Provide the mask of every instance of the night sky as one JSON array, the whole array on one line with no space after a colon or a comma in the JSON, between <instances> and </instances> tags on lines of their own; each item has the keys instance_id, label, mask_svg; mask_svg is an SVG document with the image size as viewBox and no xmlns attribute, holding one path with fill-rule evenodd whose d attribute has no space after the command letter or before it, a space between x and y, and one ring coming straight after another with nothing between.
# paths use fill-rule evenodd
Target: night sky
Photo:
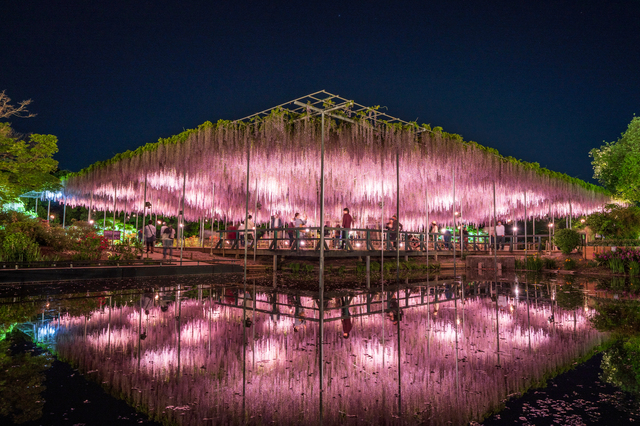
<instances>
[{"instance_id":1,"label":"night sky","mask_svg":"<svg viewBox=\"0 0 640 426\"><path fill-rule=\"evenodd\" d=\"M635 114L640 114L640 0L489 2L454 1L376 2L320 2L104 1L6 0L0 9L0 88L15 101L31 98L35 119L10 119L17 131L58 135L60 168L76 171L98 161L209 121L240 118L312 92L323 89L365 105L384 105L388 114L407 120L434 125L508 154L592 182L589 149L618 138Z\"/></svg>"}]
</instances>

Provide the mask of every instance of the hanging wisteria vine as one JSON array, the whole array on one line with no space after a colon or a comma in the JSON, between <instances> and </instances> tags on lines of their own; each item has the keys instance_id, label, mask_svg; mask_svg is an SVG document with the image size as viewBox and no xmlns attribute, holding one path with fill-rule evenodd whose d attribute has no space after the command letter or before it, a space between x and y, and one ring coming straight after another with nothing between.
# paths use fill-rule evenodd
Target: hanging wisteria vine
<instances>
[{"instance_id":1,"label":"hanging wisteria vine","mask_svg":"<svg viewBox=\"0 0 640 426\"><path fill-rule=\"evenodd\" d=\"M495 181L498 217L520 220L527 218L542 217L550 213L558 217L588 214L611 200L609 194L601 188L539 166L498 155L496 151L440 131L426 131L414 124L391 123L360 115L346 122L329 118L325 119L325 191L326 221L339 218L343 207L348 206L359 227L379 223L381 201L389 213L396 210L396 154L399 158L400 190L400 210L405 229L417 229L425 225L428 207L430 220L450 224L454 208L469 223L486 223L493 214L493 185ZM318 224L317 207L319 199L321 126L319 118L308 113L296 114L281 108L274 108L268 115L249 121L220 121L215 124L209 122L168 139L117 155L111 160L97 163L68 177L65 183L65 200L72 206L80 205L100 210L113 210L142 213L145 199L151 203L153 213L175 217L181 209L183 183L185 187L185 217L189 220L212 216L235 221L245 217L247 150L250 150L250 206L256 199L262 208L256 215L258 220L266 220L271 213L279 212L286 218L297 212L306 213L314 224ZM452 177L455 170L457 198L453 206Z\"/></svg>"}]
</instances>

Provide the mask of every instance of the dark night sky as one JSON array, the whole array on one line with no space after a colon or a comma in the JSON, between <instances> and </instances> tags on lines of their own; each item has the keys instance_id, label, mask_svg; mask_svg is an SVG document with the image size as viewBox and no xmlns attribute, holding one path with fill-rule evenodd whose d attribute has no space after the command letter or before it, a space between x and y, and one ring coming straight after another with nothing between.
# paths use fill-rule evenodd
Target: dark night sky
<instances>
[{"instance_id":1,"label":"dark night sky","mask_svg":"<svg viewBox=\"0 0 640 426\"><path fill-rule=\"evenodd\" d=\"M592 174L588 150L617 139L640 108L640 0L490 2L450 1L380 2L320 2L104 1L8 0L1 5L0 87L15 101L32 98L37 118L10 120L18 131L58 135L60 167L75 171L115 154L197 126L206 120L236 119L322 89L367 105L384 105L391 116L433 124L509 155L590 181Z\"/></svg>"}]
</instances>

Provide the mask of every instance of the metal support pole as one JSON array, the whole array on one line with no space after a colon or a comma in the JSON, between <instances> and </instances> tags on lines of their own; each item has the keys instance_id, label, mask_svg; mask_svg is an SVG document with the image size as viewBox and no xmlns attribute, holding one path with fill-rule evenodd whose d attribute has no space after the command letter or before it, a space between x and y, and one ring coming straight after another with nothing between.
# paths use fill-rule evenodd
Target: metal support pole
<instances>
[{"instance_id":1,"label":"metal support pole","mask_svg":"<svg viewBox=\"0 0 640 426\"><path fill-rule=\"evenodd\" d=\"M180 249L180 266L182 266L183 259L184 241L184 227L185 223L184 219L185 215L185 202L186 180L186 169L183 173L183 186L182 201L181 205L182 205L181 213L180 217L182 226L180 228L181 235L180 244L181 244Z\"/></svg>"},{"instance_id":2,"label":"metal support pole","mask_svg":"<svg viewBox=\"0 0 640 426\"><path fill-rule=\"evenodd\" d=\"M525 239L524 237L525 247L525 260L528 253L527 238L527 232L528 234L527 227L527 218L528 220L527 213L527 203L526 190L524 193L524 233Z\"/></svg>"},{"instance_id":3,"label":"metal support pole","mask_svg":"<svg viewBox=\"0 0 640 426\"><path fill-rule=\"evenodd\" d=\"M325 139L325 115L323 111L321 114L321 138L320 173L320 254L319 277L319 307L320 311L319 316L319 340L318 344L319 348L319 389L321 401L320 405L321 417L321 423L323 418L322 413L323 413L322 398L324 390L324 279L325 257L325 223L324 186Z\"/></svg>"},{"instance_id":4,"label":"metal support pole","mask_svg":"<svg viewBox=\"0 0 640 426\"><path fill-rule=\"evenodd\" d=\"M258 195L257 186L257 178L256 180L255 192L254 209L254 228L253 233L254 243L253 258L254 262L256 261L257 245L258 242L257 237L257 219L258 221L257 212Z\"/></svg>"},{"instance_id":5,"label":"metal support pole","mask_svg":"<svg viewBox=\"0 0 640 426\"><path fill-rule=\"evenodd\" d=\"M147 244L146 243L144 234L144 230L146 218L146 212L147 206L146 208L147 200L147 176L145 173L144 189L144 193L143 210L142 208L143 213L142 224L141 223L142 237L143 243ZM147 252L147 258L149 257L148 254L148 249Z\"/></svg>"},{"instance_id":6,"label":"metal support pole","mask_svg":"<svg viewBox=\"0 0 640 426\"><path fill-rule=\"evenodd\" d=\"M456 273L456 245L455 241L456 231L456 215L455 200L456 202L455 193L455 170L456 169L452 168L452 179L453 189L452 187L453 203L452 213L453 219L453 252L454 274L454 280ZM457 325L456 328L457 331ZM457 355L456 358L457 360Z\"/></svg>"},{"instance_id":7,"label":"metal support pole","mask_svg":"<svg viewBox=\"0 0 640 426\"><path fill-rule=\"evenodd\" d=\"M91 220L91 216L93 205L93 191L91 191L91 194L89 207L88 211L87 222L90 222Z\"/></svg>"},{"instance_id":8,"label":"metal support pole","mask_svg":"<svg viewBox=\"0 0 640 426\"><path fill-rule=\"evenodd\" d=\"M493 181L493 196L494 216L493 220L494 232L494 269L497 275L497 219L497 213L496 200L495 185L495 181ZM497 287L497 282L496 285Z\"/></svg>"},{"instance_id":9,"label":"metal support pole","mask_svg":"<svg viewBox=\"0 0 640 426\"><path fill-rule=\"evenodd\" d=\"M212 185L212 192L211 213L211 256L213 256L213 243L214 227L213 222L214 224L215 210L214 204L215 200L215 185ZM219 221L218 223L218 229L219 227ZM220 234L217 235L220 236Z\"/></svg>"},{"instance_id":10,"label":"metal support pole","mask_svg":"<svg viewBox=\"0 0 640 426\"><path fill-rule=\"evenodd\" d=\"M66 207L67 203L66 196L62 196L64 197L63 216L63 220L62 224L64 230L66 226Z\"/></svg>"},{"instance_id":11,"label":"metal support pole","mask_svg":"<svg viewBox=\"0 0 640 426\"><path fill-rule=\"evenodd\" d=\"M111 245L115 244L114 243L114 239L115 223L116 219L117 199L117 188L118 187L114 188L114 204L113 219L112 228Z\"/></svg>"},{"instance_id":12,"label":"metal support pole","mask_svg":"<svg viewBox=\"0 0 640 426\"><path fill-rule=\"evenodd\" d=\"M47 222L50 223L50 209L51 201L49 198L48 202L47 217Z\"/></svg>"},{"instance_id":13,"label":"metal support pole","mask_svg":"<svg viewBox=\"0 0 640 426\"><path fill-rule=\"evenodd\" d=\"M569 203L569 229L572 229L572 205L570 200Z\"/></svg>"}]
</instances>

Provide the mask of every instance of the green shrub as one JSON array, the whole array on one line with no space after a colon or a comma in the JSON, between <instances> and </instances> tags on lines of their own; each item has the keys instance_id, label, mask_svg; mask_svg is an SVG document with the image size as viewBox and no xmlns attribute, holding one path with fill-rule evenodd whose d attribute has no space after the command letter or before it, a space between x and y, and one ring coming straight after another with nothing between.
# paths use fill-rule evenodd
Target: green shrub
<instances>
[{"instance_id":1,"label":"green shrub","mask_svg":"<svg viewBox=\"0 0 640 426\"><path fill-rule=\"evenodd\" d=\"M636 261L631 261L628 263L629 269L629 274L633 277L640 275L640 263Z\"/></svg>"},{"instance_id":2,"label":"green shrub","mask_svg":"<svg viewBox=\"0 0 640 426\"><path fill-rule=\"evenodd\" d=\"M537 271L541 271L543 268L543 260L539 257L541 256L527 256L525 263L524 261L525 268L526 270Z\"/></svg>"},{"instance_id":3,"label":"green shrub","mask_svg":"<svg viewBox=\"0 0 640 426\"><path fill-rule=\"evenodd\" d=\"M572 270L576 269L577 265L577 263L574 259L568 258L566 258L564 263L563 265L565 270Z\"/></svg>"},{"instance_id":4,"label":"green shrub","mask_svg":"<svg viewBox=\"0 0 640 426\"><path fill-rule=\"evenodd\" d=\"M40 260L40 254L39 245L25 234L16 233L6 235L1 245L0 255L5 262L28 262Z\"/></svg>"},{"instance_id":5,"label":"green shrub","mask_svg":"<svg viewBox=\"0 0 640 426\"><path fill-rule=\"evenodd\" d=\"M620 273L624 274L625 272L625 268L624 263L621 258L615 257L609 260L609 266L613 273Z\"/></svg>"},{"instance_id":6,"label":"green shrub","mask_svg":"<svg viewBox=\"0 0 640 426\"><path fill-rule=\"evenodd\" d=\"M580 246L581 241L581 237L579 233L574 230L570 229L561 229L556 232L554 238L554 244L560 249L563 254L569 254L575 249Z\"/></svg>"},{"instance_id":7,"label":"green shrub","mask_svg":"<svg viewBox=\"0 0 640 426\"><path fill-rule=\"evenodd\" d=\"M556 259L544 257L546 258L542 258L544 269L556 269L557 265L555 260Z\"/></svg>"}]
</instances>

